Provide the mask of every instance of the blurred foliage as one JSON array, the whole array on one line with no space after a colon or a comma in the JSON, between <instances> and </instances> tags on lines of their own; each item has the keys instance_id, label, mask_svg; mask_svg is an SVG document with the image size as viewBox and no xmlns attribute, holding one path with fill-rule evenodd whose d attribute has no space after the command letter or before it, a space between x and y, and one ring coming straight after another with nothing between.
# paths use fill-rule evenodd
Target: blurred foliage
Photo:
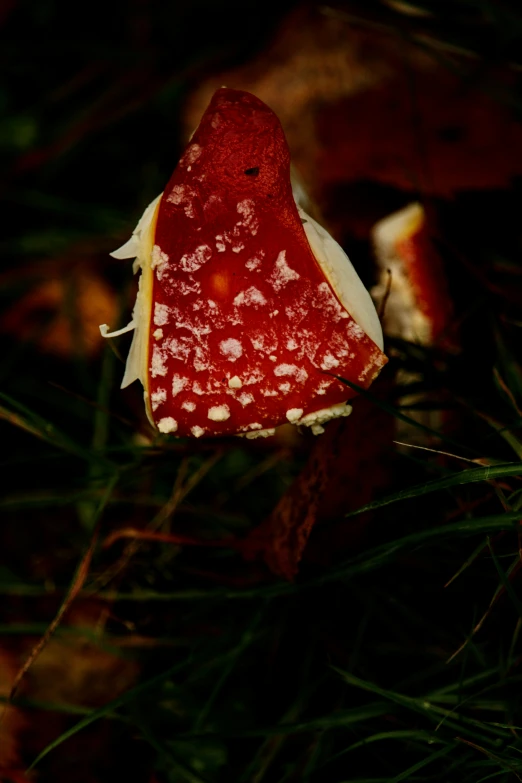
<instances>
[{"instance_id":1,"label":"blurred foliage","mask_svg":"<svg viewBox=\"0 0 522 783\"><path fill-rule=\"evenodd\" d=\"M241 542L267 517L300 472L313 446L306 435L294 440L188 442L156 435L146 422L139 389L118 390L126 337L114 349L91 342L86 322L97 323L100 300L115 323L125 324L134 295L128 267L107 256L127 236L145 205L161 190L180 153L184 102L206 75L240 66L264 50L281 20L296 3L168 2L91 3L81 7L56 0L9 1L1 8L0 160L3 166L0 313L0 431L3 444L0 549L0 692L5 703L17 672L56 617L49 641L27 671L0 724L0 777L21 782L29 765L37 781L103 783L118 777L138 783L291 783L380 783L403 780L471 783L522 780L520 510L522 500L521 187L515 178L510 190L462 193L436 203L441 222L440 245L460 319L462 347L458 355L390 340L392 360L380 386L367 395L371 405L413 432L424 421L425 450L394 445L382 430L388 487L361 510L347 505L314 530L296 583L278 581L261 562L242 558ZM399 36L445 61L457 52L460 71L492 89L501 104L520 109L522 14L516 2L335 2L314 11ZM140 540L132 532L146 530L193 540L189 545ZM79 304L78 289L87 279L93 307ZM79 594L62 618L59 609L72 586ZM343 200L319 206L333 214L347 209ZM356 478L372 487L373 467ZM353 244L369 259L368 241ZM509 80L493 78L507 67ZM392 382L398 370L405 384Z\"/></svg>"}]
</instances>

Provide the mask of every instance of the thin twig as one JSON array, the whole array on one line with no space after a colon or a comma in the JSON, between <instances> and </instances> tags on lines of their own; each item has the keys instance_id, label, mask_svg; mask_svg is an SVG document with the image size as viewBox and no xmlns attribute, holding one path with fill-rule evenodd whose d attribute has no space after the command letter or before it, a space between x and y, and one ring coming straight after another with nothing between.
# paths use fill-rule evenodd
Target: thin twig
<instances>
[{"instance_id":1,"label":"thin twig","mask_svg":"<svg viewBox=\"0 0 522 783\"><path fill-rule=\"evenodd\" d=\"M427 447L420 445L407 443L394 440L393 443L410 448L414 448L445 456L451 457L469 463L474 464L478 464L482 465L483 463L476 459L471 459L467 458L447 452Z\"/></svg>"}]
</instances>

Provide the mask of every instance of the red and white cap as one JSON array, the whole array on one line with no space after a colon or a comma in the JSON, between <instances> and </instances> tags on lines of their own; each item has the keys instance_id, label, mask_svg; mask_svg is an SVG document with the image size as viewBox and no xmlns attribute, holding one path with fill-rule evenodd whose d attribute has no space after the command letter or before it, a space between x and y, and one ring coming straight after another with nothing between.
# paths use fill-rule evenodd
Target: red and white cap
<instances>
[{"instance_id":1,"label":"red and white cap","mask_svg":"<svg viewBox=\"0 0 522 783\"><path fill-rule=\"evenodd\" d=\"M420 203L413 202L402 209L387 216L375 224L372 230L372 238L379 275L379 281L372 291L375 301L385 300L383 324L386 335L429 347L440 341L450 330L453 313L452 303L449 294L442 260L433 241L432 232L424 209Z\"/></svg>"},{"instance_id":2,"label":"red and white cap","mask_svg":"<svg viewBox=\"0 0 522 783\"><path fill-rule=\"evenodd\" d=\"M135 331L122 387L139 378L144 386L148 417L160 432L192 437L240 434L249 438L273 434L275 427L288 422L310 426L317 434L326 420L351 412L346 402L354 393L331 374L338 375L367 388L387 361L382 351L382 331L373 303L346 255L330 235L295 203L290 180L290 155L278 117L260 100L247 92L221 88L214 95L164 192L146 209L130 241L112 255L118 258L137 257L136 268L141 268L140 286L131 324Z\"/></svg>"}]
</instances>

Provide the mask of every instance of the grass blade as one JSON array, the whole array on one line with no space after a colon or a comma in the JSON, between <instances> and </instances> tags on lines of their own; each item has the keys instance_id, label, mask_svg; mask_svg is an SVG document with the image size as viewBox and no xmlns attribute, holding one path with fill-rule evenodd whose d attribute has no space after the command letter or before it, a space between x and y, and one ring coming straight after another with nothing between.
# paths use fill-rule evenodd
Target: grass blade
<instances>
[{"instance_id":1,"label":"grass blade","mask_svg":"<svg viewBox=\"0 0 522 783\"><path fill-rule=\"evenodd\" d=\"M436 751L431 754L410 767L406 770L390 780L390 783L399 783L399 781L405 780L411 777L411 775L431 763L435 760L444 756L451 752L456 747L456 743L452 743L437 751Z\"/></svg>"},{"instance_id":2,"label":"grass blade","mask_svg":"<svg viewBox=\"0 0 522 783\"><path fill-rule=\"evenodd\" d=\"M367 504L352 512L345 515L347 518L403 500L413 498L452 487L483 481L487 481L508 476L522 476L522 462L518 462L470 469L442 478L437 479L402 490Z\"/></svg>"}]
</instances>

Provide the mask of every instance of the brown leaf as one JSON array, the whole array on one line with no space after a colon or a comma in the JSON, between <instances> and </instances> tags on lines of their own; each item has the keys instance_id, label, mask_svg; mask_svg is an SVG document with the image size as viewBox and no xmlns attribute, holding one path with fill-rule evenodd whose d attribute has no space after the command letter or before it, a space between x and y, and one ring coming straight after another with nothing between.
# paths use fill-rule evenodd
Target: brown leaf
<instances>
[{"instance_id":1,"label":"brown leaf","mask_svg":"<svg viewBox=\"0 0 522 783\"><path fill-rule=\"evenodd\" d=\"M74 270L66 276L62 274L53 275L43 282L37 281L34 286L4 313L0 321L0 331L11 335L18 340L34 340L41 351L67 358L84 351L90 357L98 352L104 342L98 327L103 323L113 324L117 316L116 298L113 289L95 272L85 267L83 271Z\"/></svg>"},{"instance_id":2,"label":"brown leaf","mask_svg":"<svg viewBox=\"0 0 522 783\"><path fill-rule=\"evenodd\" d=\"M454 192L474 188L503 188L522 171L522 160L518 153L522 140L522 127L502 98L513 78L508 69L490 74L480 80L474 73L475 62L469 55L459 58L452 53L450 66L439 63L437 47L422 47L390 29L381 31L363 21L359 24L335 14L325 15L310 7L301 7L287 15L266 48L249 62L233 70L210 74L189 97L185 118L187 139L198 122L213 91L224 84L255 93L277 113L284 127L294 163L308 189L321 203L327 189L346 183L373 182L410 192L450 197ZM354 208L358 213L361 208L356 198Z\"/></svg>"}]
</instances>

